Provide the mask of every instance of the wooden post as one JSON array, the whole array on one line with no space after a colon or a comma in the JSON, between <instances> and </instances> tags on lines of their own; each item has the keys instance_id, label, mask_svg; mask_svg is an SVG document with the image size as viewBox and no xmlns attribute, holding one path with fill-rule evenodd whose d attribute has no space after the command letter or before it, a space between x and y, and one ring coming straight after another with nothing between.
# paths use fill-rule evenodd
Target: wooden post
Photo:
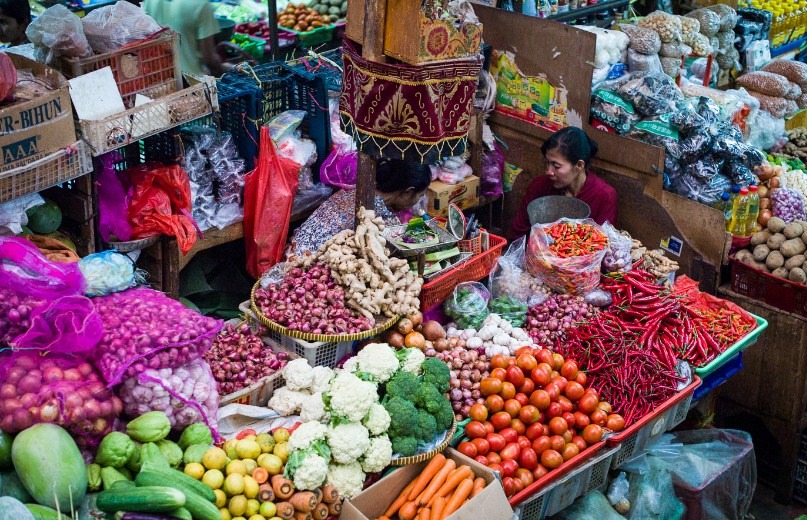
<instances>
[{"instance_id":1,"label":"wooden post","mask_svg":"<svg viewBox=\"0 0 807 520\"><path fill-rule=\"evenodd\" d=\"M364 0L364 27L362 56L367 59L378 62L386 61L383 52L384 29L386 18L386 0ZM358 153L356 192L356 215L361 208L373 209L375 197L376 158L362 152ZM358 218L354 224L358 226Z\"/></svg>"}]
</instances>

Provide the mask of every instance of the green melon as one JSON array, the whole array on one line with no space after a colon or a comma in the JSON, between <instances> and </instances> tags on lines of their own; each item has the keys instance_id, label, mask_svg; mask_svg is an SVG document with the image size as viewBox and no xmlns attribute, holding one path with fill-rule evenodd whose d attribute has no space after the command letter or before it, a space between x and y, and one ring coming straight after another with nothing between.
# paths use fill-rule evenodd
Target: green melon
<instances>
[{"instance_id":1,"label":"green melon","mask_svg":"<svg viewBox=\"0 0 807 520\"><path fill-rule=\"evenodd\" d=\"M56 203L52 201L46 201L46 203L30 209L26 212L28 219L28 226L35 234L44 234L51 233L57 230L61 224L62 218L62 214L60 209Z\"/></svg>"}]
</instances>

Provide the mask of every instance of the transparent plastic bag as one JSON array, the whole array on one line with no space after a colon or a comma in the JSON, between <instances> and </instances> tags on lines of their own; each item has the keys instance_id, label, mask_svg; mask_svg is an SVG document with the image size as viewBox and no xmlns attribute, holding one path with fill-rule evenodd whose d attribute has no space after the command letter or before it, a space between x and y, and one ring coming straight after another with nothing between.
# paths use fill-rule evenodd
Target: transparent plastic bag
<instances>
[{"instance_id":1,"label":"transparent plastic bag","mask_svg":"<svg viewBox=\"0 0 807 520\"><path fill-rule=\"evenodd\" d=\"M504 156L503 151L498 142L494 142L494 148L491 150L486 147L483 154L480 178L480 193L485 196L500 197L503 193L503 184Z\"/></svg>"},{"instance_id":2,"label":"transparent plastic bag","mask_svg":"<svg viewBox=\"0 0 807 520\"><path fill-rule=\"evenodd\" d=\"M705 8L699 8L684 16L698 20L699 24L699 30L701 34L710 37L715 35L721 30L721 17L715 12Z\"/></svg>"},{"instance_id":3,"label":"transparent plastic bag","mask_svg":"<svg viewBox=\"0 0 807 520\"><path fill-rule=\"evenodd\" d=\"M555 520L625 520L625 518L616 512L607 499L600 491L595 490L577 499L569 506L551 517Z\"/></svg>"},{"instance_id":4,"label":"transparent plastic bag","mask_svg":"<svg viewBox=\"0 0 807 520\"><path fill-rule=\"evenodd\" d=\"M657 54L661 47L661 41L658 34L654 30L629 24L622 24L618 27L630 38L630 50L634 50L637 53L648 55Z\"/></svg>"},{"instance_id":5,"label":"transparent plastic bag","mask_svg":"<svg viewBox=\"0 0 807 520\"><path fill-rule=\"evenodd\" d=\"M45 63L52 63L55 58L62 57L84 58L93 55L92 50L84 33L81 19L63 5L57 4L48 8L28 25L26 32L27 38L39 49L45 54Z\"/></svg>"},{"instance_id":6,"label":"transparent plastic bag","mask_svg":"<svg viewBox=\"0 0 807 520\"><path fill-rule=\"evenodd\" d=\"M662 73L663 71L659 57L657 54L651 54L649 55L640 53L632 49L628 49L628 65L630 72Z\"/></svg>"},{"instance_id":7,"label":"transparent plastic bag","mask_svg":"<svg viewBox=\"0 0 807 520\"><path fill-rule=\"evenodd\" d=\"M736 85L758 93L773 97L785 97L788 93L790 89L790 84L787 78L778 74L764 71L755 71L743 75L736 79Z\"/></svg>"},{"instance_id":8,"label":"transparent plastic bag","mask_svg":"<svg viewBox=\"0 0 807 520\"><path fill-rule=\"evenodd\" d=\"M351 189L355 188L357 173L357 164L358 152L354 150L345 151L337 148L336 147L321 165L320 174L321 181L328 186L340 189Z\"/></svg>"},{"instance_id":9,"label":"transparent plastic bag","mask_svg":"<svg viewBox=\"0 0 807 520\"><path fill-rule=\"evenodd\" d=\"M681 40L682 23L678 17L662 11L654 11L639 21L637 25L646 28L651 29L658 33L660 39L663 43L667 43Z\"/></svg>"},{"instance_id":10,"label":"transparent plastic bag","mask_svg":"<svg viewBox=\"0 0 807 520\"><path fill-rule=\"evenodd\" d=\"M90 12L82 19L84 33L90 45L95 53L101 54L113 51L127 45L147 38L163 28L140 8L129 2L119 1L113 5L101 7Z\"/></svg>"},{"instance_id":11,"label":"transparent plastic bag","mask_svg":"<svg viewBox=\"0 0 807 520\"><path fill-rule=\"evenodd\" d=\"M32 193L0 203L0 236L5 235L16 235L22 233L22 226L26 226L28 222L27 210L45 204L45 201L39 193Z\"/></svg>"},{"instance_id":12,"label":"transparent plastic bag","mask_svg":"<svg viewBox=\"0 0 807 520\"><path fill-rule=\"evenodd\" d=\"M128 256L112 251L104 251L99 253L91 254L81 259L78 264L87 283L86 295L91 297L104 295L124 290L133 286L139 278L135 276L135 264Z\"/></svg>"},{"instance_id":13,"label":"transparent plastic bag","mask_svg":"<svg viewBox=\"0 0 807 520\"><path fill-rule=\"evenodd\" d=\"M632 240L619 232L615 227L606 221L601 228L608 238L608 246L602 262L602 267L604 272L629 272L632 268L632 263L630 254L632 247Z\"/></svg>"},{"instance_id":14,"label":"transparent plastic bag","mask_svg":"<svg viewBox=\"0 0 807 520\"><path fill-rule=\"evenodd\" d=\"M641 472L635 472L626 467L622 469L628 470L630 511L626 517L630 520L665 520L682 518L686 510L683 503L676 497L673 487L673 481L665 461L657 457L647 456L645 464L646 469Z\"/></svg>"},{"instance_id":15,"label":"transparent plastic bag","mask_svg":"<svg viewBox=\"0 0 807 520\"><path fill-rule=\"evenodd\" d=\"M805 209L804 200L800 192L794 189L786 188L780 188L775 190L771 191L770 196L773 216L778 217L788 223L798 220L805 220Z\"/></svg>"},{"instance_id":16,"label":"transparent plastic bag","mask_svg":"<svg viewBox=\"0 0 807 520\"><path fill-rule=\"evenodd\" d=\"M660 70L650 73L631 74L630 79L621 83L617 91L621 96L632 104L638 112L646 117L657 116L675 111L677 104L683 101L683 95L673 80Z\"/></svg>"},{"instance_id":17,"label":"transparent plastic bag","mask_svg":"<svg viewBox=\"0 0 807 520\"><path fill-rule=\"evenodd\" d=\"M807 85L807 63L786 59L773 59L762 67L762 71L773 73L786 77L790 81L800 85Z\"/></svg>"},{"instance_id":18,"label":"transparent plastic bag","mask_svg":"<svg viewBox=\"0 0 807 520\"><path fill-rule=\"evenodd\" d=\"M737 21L737 11L728 5L722 4L715 4L705 7L705 8L717 14L720 20L719 31L727 32L728 31L733 31Z\"/></svg>"},{"instance_id":19,"label":"transparent plastic bag","mask_svg":"<svg viewBox=\"0 0 807 520\"><path fill-rule=\"evenodd\" d=\"M112 151L94 159L95 170L97 174L96 186L97 192L99 217L98 228L102 239L106 242L112 241L113 237L118 241L130 241L132 230L128 218L128 203L125 190L114 168L114 164L121 157L118 152Z\"/></svg>"},{"instance_id":20,"label":"transparent plastic bag","mask_svg":"<svg viewBox=\"0 0 807 520\"><path fill-rule=\"evenodd\" d=\"M534 276L543 280L544 284L557 292L573 294L584 294L599 286L601 264L606 252L607 246L593 253L563 258L556 255L549 249L554 241L548 233L551 228L557 224L567 224L575 226L586 225L591 226L597 231L602 233L601 228L591 219L576 220L563 218L550 224L537 224L532 227L529 237L525 259L527 270Z\"/></svg>"},{"instance_id":21,"label":"transparent plastic bag","mask_svg":"<svg viewBox=\"0 0 807 520\"><path fill-rule=\"evenodd\" d=\"M294 199L292 210L292 214L298 214L309 210L318 206L327 199L328 199L333 192L331 188L320 183L316 183L312 188L306 190L298 189Z\"/></svg>"},{"instance_id":22,"label":"transparent plastic bag","mask_svg":"<svg viewBox=\"0 0 807 520\"><path fill-rule=\"evenodd\" d=\"M306 114L304 110L287 110L278 115L273 118L265 125L269 130L270 137L279 145L281 141L289 137L293 137L294 133L303 121Z\"/></svg>"},{"instance_id":23,"label":"transparent plastic bag","mask_svg":"<svg viewBox=\"0 0 807 520\"><path fill-rule=\"evenodd\" d=\"M489 276L489 283L491 295L494 299L504 296L508 296L531 307L542 303L547 295L541 290L542 282L527 272L525 265L525 249L526 235L511 243L504 254L498 259Z\"/></svg>"},{"instance_id":24,"label":"transparent plastic bag","mask_svg":"<svg viewBox=\"0 0 807 520\"><path fill-rule=\"evenodd\" d=\"M456 324L460 329L467 329L471 328L479 330L489 314L488 306L491 296L487 288L482 284L478 282L464 282L457 285L451 295L444 303L444 311Z\"/></svg>"}]
</instances>

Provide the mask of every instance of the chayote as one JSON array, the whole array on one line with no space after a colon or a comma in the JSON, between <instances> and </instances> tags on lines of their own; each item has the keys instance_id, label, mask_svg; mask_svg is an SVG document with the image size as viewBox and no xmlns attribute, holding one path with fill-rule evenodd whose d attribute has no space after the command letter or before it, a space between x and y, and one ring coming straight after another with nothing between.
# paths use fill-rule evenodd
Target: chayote
<instances>
[{"instance_id":1,"label":"chayote","mask_svg":"<svg viewBox=\"0 0 807 520\"><path fill-rule=\"evenodd\" d=\"M135 447L134 443L130 437L125 434L113 431L105 436L102 440L98 448L95 460L95 464L117 468L123 467L133 454Z\"/></svg>"},{"instance_id":2,"label":"chayote","mask_svg":"<svg viewBox=\"0 0 807 520\"><path fill-rule=\"evenodd\" d=\"M116 469L111 467L104 467L101 471L101 476L104 489L107 490L111 488L116 482L129 480L126 476Z\"/></svg>"},{"instance_id":3,"label":"chayote","mask_svg":"<svg viewBox=\"0 0 807 520\"><path fill-rule=\"evenodd\" d=\"M133 420L127 424L127 434L134 440L145 443L158 441L166 438L170 431L171 427L170 421L164 412L159 411L148 412Z\"/></svg>"},{"instance_id":4,"label":"chayote","mask_svg":"<svg viewBox=\"0 0 807 520\"><path fill-rule=\"evenodd\" d=\"M177 444L167 439L164 439L156 442L157 446L165 457L171 467L177 468L183 459L183 451Z\"/></svg>"},{"instance_id":5,"label":"chayote","mask_svg":"<svg viewBox=\"0 0 807 520\"><path fill-rule=\"evenodd\" d=\"M142 444L136 441L133 441L134 445L135 446L131 457L127 462L126 467L130 470L136 473L140 471L142 463L141 458L141 452Z\"/></svg>"},{"instance_id":6,"label":"chayote","mask_svg":"<svg viewBox=\"0 0 807 520\"><path fill-rule=\"evenodd\" d=\"M201 463L204 456L210 446L206 444L193 444L188 446L184 453L183 457L183 461L185 465L187 465L193 462Z\"/></svg>"},{"instance_id":7,"label":"chayote","mask_svg":"<svg viewBox=\"0 0 807 520\"><path fill-rule=\"evenodd\" d=\"M186 428L182 433L178 442L179 447L185 451L190 445L197 444L204 444L208 446L213 445L213 437L210 429L205 423L193 423Z\"/></svg>"},{"instance_id":8,"label":"chayote","mask_svg":"<svg viewBox=\"0 0 807 520\"><path fill-rule=\"evenodd\" d=\"M101 468L100 464L87 464L88 484L88 490L92 492L100 491L102 487Z\"/></svg>"}]
</instances>

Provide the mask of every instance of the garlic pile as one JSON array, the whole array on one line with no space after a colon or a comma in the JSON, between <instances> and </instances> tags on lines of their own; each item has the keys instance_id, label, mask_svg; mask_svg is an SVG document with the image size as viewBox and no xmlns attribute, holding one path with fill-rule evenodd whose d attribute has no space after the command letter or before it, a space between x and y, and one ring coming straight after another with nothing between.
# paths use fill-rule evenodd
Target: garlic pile
<instances>
[{"instance_id":1,"label":"garlic pile","mask_svg":"<svg viewBox=\"0 0 807 520\"><path fill-rule=\"evenodd\" d=\"M457 338L465 340L467 349L484 348L486 356L491 357L496 354L513 355L520 348L524 346L537 346L524 329L513 326L496 314L490 314L485 320L482 327L478 331L474 329L457 329L453 323L447 327L447 338Z\"/></svg>"}]
</instances>

